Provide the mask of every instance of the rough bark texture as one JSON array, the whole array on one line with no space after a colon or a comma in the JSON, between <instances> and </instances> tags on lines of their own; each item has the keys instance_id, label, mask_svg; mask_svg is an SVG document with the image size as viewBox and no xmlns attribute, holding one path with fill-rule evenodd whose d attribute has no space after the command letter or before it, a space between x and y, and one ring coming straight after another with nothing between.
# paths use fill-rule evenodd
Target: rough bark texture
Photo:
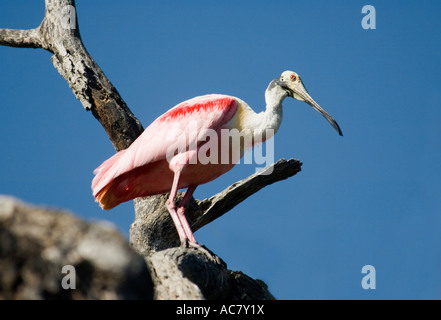
<instances>
[{"instance_id":1,"label":"rough bark texture","mask_svg":"<svg viewBox=\"0 0 441 320\"><path fill-rule=\"evenodd\" d=\"M91 223L85 222L66 212L27 205L11 197L0 196L0 299L176 299L274 299L262 281L252 279L242 273L228 270L225 263L217 257L200 250L189 248L175 247L146 254L144 258L136 253L122 236L107 223ZM68 274L62 270L65 265L73 266L75 270L75 288L63 288L62 279Z\"/></svg>"},{"instance_id":2,"label":"rough bark texture","mask_svg":"<svg viewBox=\"0 0 441 320\"><path fill-rule=\"evenodd\" d=\"M225 263L218 257L204 250L180 247L175 227L172 223L165 205L167 194L135 200L135 220L130 229L130 243L135 251L145 259L154 285L154 293L152 293L148 272L139 261L140 257L127 248L120 237L105 228L82 222L64 213L26 207L13 201L2 199L5 203L0 205L0 298L136 298L177 299L274 299L264 283L250 278L242 273L228 270ZM76 15L74 0L45 0L46 7L45 16L40 26L31 30L0 29L0 45L44 49L53 53L51 59L54 66L63 77L85 109L90 111L103 127L117 151L127 148L143 131L143 127L129 109L117 91L88 53L82 42ZM293 159L287 160L282 159L271 167L272 173L262 171L234 184L218 194L202 201L192 199L186 209L187 217L194 231L213 221L262 188L270 184L287 178L300 171L301 163ZM80 269L79 283L80 291L68 293L59 290L60 264L74 264ZM104 270L98 258L107 253L107 259L125 270ZM112 261L116 257L122 257L122 261ZM132 281L135 276L140 278L139 282Z\"/></svg>"},{"instance_id":3,"label":"rough bark texture","mask_svg":"<svg viewBox=\"0 0 441 320\"><path fill-rule=\"evenodd\" d=\"M149 299L153 298L153 283L143 258L134 252L126 240L107 223L86 223L65 212L26 205L11 197L0 196L0 299ZM70 273L61 269L67 265L73 266L75 270L75 289L62 287L62 279Z\"/></svg>"},{"instance_id":4,"label":"rough bark texture","mask_svg":"<svg viewBox=\"0 0 441 320\"><path fill-rule=\"evenodd\" d=\"M82 43L75 11L75 0L46 0L45 16L40 26L31 30L20 30L0 29L0 44L17 47L40 48L45 49L53 53L51 60L54 66L67 82L75 95L85 109L91 111L96 119L100 122L107 133L116 150L126 149L143 131L142 125L132 113L115 88L89 54Z\"/></svg>"}]
</instances>

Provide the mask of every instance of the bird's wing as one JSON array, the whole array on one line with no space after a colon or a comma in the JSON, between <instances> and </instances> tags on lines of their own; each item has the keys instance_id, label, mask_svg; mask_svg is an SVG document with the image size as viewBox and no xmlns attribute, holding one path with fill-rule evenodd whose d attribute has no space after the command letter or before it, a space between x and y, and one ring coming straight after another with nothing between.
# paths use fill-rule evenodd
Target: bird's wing
<instances>
[{"instance_id":1,"label":"bird's wing","mask_svg":"<svg viewBox=\"0 0 441 320\"><path fill-rule=\"evenodd\" d=\"M128 149L119 152L107 160L94 171L96 175L92 182L93 195L95 195L115 178L125 173L149 163L165 159L175 151L187 151L189 146L194 146L198 144L198 140L207 130L211 129L215 130L229 121L235 114L238 106L237 101L233 97L222 95L207 95L194 98L183 102L174 107L158 118L136 139Z\"/></svg>"}]
</instances>

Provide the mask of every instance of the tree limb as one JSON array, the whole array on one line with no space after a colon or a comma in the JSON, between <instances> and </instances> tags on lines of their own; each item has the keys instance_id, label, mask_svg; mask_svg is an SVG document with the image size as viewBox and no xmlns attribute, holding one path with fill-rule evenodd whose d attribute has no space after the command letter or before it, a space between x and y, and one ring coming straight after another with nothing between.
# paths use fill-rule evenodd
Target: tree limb
<instances>
[{"instance_id":1,"label":"tree limb","mask_svg":"<svg viewBox=\"0 0 441 320\"><path fill-rule=\"evenodd\" d=\"M261 189L271 184L288 178L294 175L301 170L301 162L294 159L285 160L281 159L270 166L248 177L233 184L224 190L209 198L201 201L193 199L188 203L185 212L188 221L193 231L197 230L228 212L234 207ZM154 251L159 251L179 245L180 241L178 235L165 205L168 198L168 194L151 197L139 198L134 200L135 208L135 219L130 228L130 238L132 245L139 254L148 255ZM178 193L177 202L182 198L183 193Z\"/></svg>"},{"instance_id":2,"label":"tree limb","mask_svg":"<svg viewBox=\"0 0 441 320\"><path fill-rule=\"evenodd\" d=\"M207 208L201 212L199 217L191 225L193 231L197 230L221 216L249 197L263 188L271 184L288 178L301 171L301 162L294 159L284 160L286 159L280 159L279 161L244 179L233 184L219 193L209 198L199 202L199 208Z\"/></svg>"},{"instance_id":3,"label":"tree limb","mask_svg":"<svg viewBox=\"0 0 441 320\"><path fill-rule=\"evenodd\" d=\"M6 46L26 48L42 48L42 43L41 45L40 38L39 29L22 30L6 29L0 29L0 45Z\"/></svg>"}]
</instances>

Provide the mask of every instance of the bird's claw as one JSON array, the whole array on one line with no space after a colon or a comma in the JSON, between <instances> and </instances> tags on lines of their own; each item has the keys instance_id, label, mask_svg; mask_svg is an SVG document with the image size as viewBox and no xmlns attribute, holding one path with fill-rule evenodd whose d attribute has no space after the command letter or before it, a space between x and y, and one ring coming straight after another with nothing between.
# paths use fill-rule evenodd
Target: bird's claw
<instances>
[{"instance_id":1,"label":"bird's claw","mask_svg":"<svg viewBox=\"0 0 441 320\"><path fill-rule=\"evenodd\" d=\"M187 249L190 248L194 248L194 249L199 251L202 252L213 260L217 263L226 266L226 263L220 258L205 246L205 245L197 243L191 242L187 240L183 244L182 242L183 247Z\"/></svg>"}]
</instances>

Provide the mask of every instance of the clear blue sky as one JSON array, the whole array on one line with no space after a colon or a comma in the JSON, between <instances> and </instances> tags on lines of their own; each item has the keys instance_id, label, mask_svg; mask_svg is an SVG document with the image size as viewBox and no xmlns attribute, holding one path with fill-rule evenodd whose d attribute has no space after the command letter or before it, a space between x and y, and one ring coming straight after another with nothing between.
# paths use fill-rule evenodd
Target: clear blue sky
<instances>
[{"instance_id":1,"label":"clear blue sky","mask_svg":"<svg viewBox=\"0 0 441 320\"><path fill-rule=\"evenodd\" d=\"M269 82L285 70L293 70L300 74L311 96L339 122L345 136L341 138L320 115L302 101L286 100L284 104L284 120L274 142L276 158L297 158L303 162L302 171L294 177L266 188L194 235L225 260L229 267L265 281L278 299L441 299L441 81L441 1L128 1L77 1L80 29L85 46L145 127L169 108L186 99L208 93L222 93L240 97L258 112L264 108L264 92ZM41 50L0 47L0 149L0 194L12 195L31 203L66 209L86 219L112 221L126 237L134 216L132 202L124 204L109 212L102 211L94 201L90 188L93 170L115 150L98 122L82 106L50 61L51 53ZM37 26L43 17L44 1L9 1L0 1L0 27L29 28ZM206 198L254 172L253 165L239 165L216 181L199 187L195 195L199 199ZM368 3L376 7L376 30L363 30L361 8ZM376 290L363 290L361 269L365 264L376 267Z\"/></svg>"}]
</instances>

